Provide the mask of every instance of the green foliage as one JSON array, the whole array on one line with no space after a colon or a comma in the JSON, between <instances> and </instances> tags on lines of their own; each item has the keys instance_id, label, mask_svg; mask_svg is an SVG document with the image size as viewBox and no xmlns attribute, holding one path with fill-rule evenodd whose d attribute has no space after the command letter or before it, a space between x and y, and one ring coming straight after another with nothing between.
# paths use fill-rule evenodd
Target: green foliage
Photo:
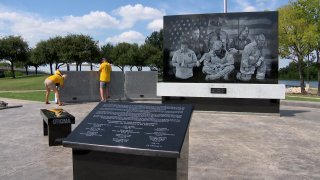
<instances>
[{"instance_id":1,"label":"green foliage","mask_svg":"<svg viewBox=\"0 0 320 180\"><path fill-rule=\"evenodd\" d=\"M163 56L162 51L154 46L146 43L140 47L140 53L141 59L143 59L146 65L150 67L151 70L157 70L161 71L163 66L163 60L162 62Z\"/></svg>"},{"instance_id":2,"label":"green foliage","mask_svg":"<svg viewBox=\"0 0 320 180\"><path fill-rule=\"evenodd\" d=\"M128 53L128 51L131 47L131 44L127 43L118 43L112 50L110 56L112 60L113 65L117 66L118 67L123 71L124 71L124 67L129 64L130 64L130 53Z\"/></svg>"},{"instance_id":3,"label":"green foliage","mask_svg":"<svg viewBox=\"0 0 320 180\"><path fill-rule=\"evenodd\" d=\"M112 60L113 62L111 55L112 57L111 53L112 55L112 51L114 47L111 43L108 43L106 44L101 47L101 55L100 59L104 57L105 59L106 57L108 61L112 63Z\"/></svg>"},{"instance_id":4,"label":"green foliage","mask_svg":"<svg viewBox=\"0 0 320 180\"><path fill-rule=\"evenodd\" d=\"M62 42L60 45L58 53L59 57L64 60L65 63L70 63L75 62L78 70L78 66L85 62L97 62L97 60L96 60L99 56L99 48L97 44L90 36L84 35L70 34L62 39L63 44Z\"/></svg>"},{"instance_id":5,"label":"green foliage","mask_svg":"<svg viewBox=\"0 0 320 180\"><path fill-rule=\"evenodd\" d=\"M4 76L7 77L13 77L12 71L4 71ZM22 76L25 74L21 73L23 72L17 71L15 72L15 76L20 77L18 76Z\"/></svg>"},{"instance_id":6,"label":"green foliage","mask_svg":"<svg viewBox=\"0 0 320 180\"><path fill-rule=\"evenodd\" d=\"M10 61L11 65L12 77L15 78L14 65L14 63L19 62L23 62L27 61L28 55L28 44L19 36L7 36L5 37L0 39L0 59L4 59Z\"/></svg>"},{"instance_id":7,"label":"green foliage","mask_svg":"<svg viewBox=\"0 0 320 180\"><path fill-rule=\"evenodd\" d=\"M297 67L298 67L296 62L291 62L289 65L289 66L282 68L279 70L279 79L294 80L298 80L299 78L299 74L297 73L298 69ZM314 62L310 64L309 69L309 76L310 80L317 80L317 64ZM303 72L304 78L305 76L307 81L308 79L307 75L308 73L308 68L306 65L306 63L303 64L303 69L302 74Z\"/></svg>"},{"instance_id":8,"label":"green foliage","mask_svg":"<svg viewBox=\"0 0 320 180\"><path fill-rule=\"evenodd\" d=\"M155 31L149 36L146 38L145 43L145 44L149 44L152 45L162 51L163 47L163 32L162 28L159 32Z\"/></svg>"},{"instance_id":9,"label":"green foliage","mask_svg":"<svg viewBox=\"0 0 320 180\"><path fill-rule=\"evenodd\" d=\"M6 62L0 62L0 67L10 67L10 64Z\"/></svg>"}]
</instances>

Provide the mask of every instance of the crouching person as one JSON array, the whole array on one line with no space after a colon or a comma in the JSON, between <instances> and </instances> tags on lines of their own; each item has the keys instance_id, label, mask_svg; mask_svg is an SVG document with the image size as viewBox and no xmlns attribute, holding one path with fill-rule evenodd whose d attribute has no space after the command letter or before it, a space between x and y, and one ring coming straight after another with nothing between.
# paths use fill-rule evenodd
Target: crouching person
<instances>
[{"instance_id":1,"label":"crouching person","mask_svg":"<svg viewBox=\"0 0 320 180\"><path fill-rule=\"evenodd\" d=\"M44 83L46 88L46 92L45 101L46 104L50 104L48 100L50 93L51 90L54 91L56 99L57 99L57 104L60 106L64 105L63 104L60 99L59 90L58 86L62 88L64 85L64 81L66 78L66 74L62 75L63 74L59 71L61 70L56 70L55 74L50 76L47 78L46 79Z\"/></svg>"}]
</instances>

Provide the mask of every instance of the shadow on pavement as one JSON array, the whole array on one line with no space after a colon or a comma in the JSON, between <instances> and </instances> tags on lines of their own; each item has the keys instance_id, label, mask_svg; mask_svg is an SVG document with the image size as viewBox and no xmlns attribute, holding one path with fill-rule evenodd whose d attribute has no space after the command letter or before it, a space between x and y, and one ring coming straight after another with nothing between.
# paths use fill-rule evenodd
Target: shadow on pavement
<instances>
[{"instance_id":1,"label":"shadow on pavement","mask_svg":"<svg viewBox=\"0 0 320 180\"><path fill-rule=\"evenodd\" d=\"M300 113L304 113L309 112L311 111L303 110L280 110L280 116L283 117L292 117L296 116L296 114Z\"/></svg>"}]
</instances>

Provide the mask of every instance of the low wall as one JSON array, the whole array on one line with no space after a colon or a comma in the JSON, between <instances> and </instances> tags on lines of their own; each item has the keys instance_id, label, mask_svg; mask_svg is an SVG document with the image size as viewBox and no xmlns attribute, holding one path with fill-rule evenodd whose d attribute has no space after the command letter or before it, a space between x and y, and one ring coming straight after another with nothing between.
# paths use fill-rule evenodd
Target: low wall
<instances>
[{"instance_id":1,"label":"low wall","mask_svg":"<svg viewBox=\"0 0 320 180\"><path fill-rule=\"evenodd\" d=\"M67 102L73 102L96 101L100 101L99 78L99 73L94 71L84 71L80 72L74 71L67 72L62 72L68 75L65 81L65 86L61 89L60 94L62 101ZM124 76L122 72L111 72L110 93L110 99L115 99L120 100L124 98Z\"/></svg>"},{"instance_id":2,"label":"low wall","mask_svg":"<svg viewBox=\"0 0 320 180\"><path fill-rule=\"evenodd\" d=\"M125 95L127 99L152 99L157 98L157 83L158 79L157 75L158 75L157 71L148 71L132 72L128 71L126 72L125 73Z\"/></svg>"},{"instance_id":3,"label":"low wall","mask_svg":"<svg viewBox=\"0 0 320 180\"><path fill-rule=\"evenodd\" d=\"M138 99L140 100L153 99L157 98L156 93L156 87L158 79L157 76L157 72L152 71L136 72L129 72L116 71L112 72L111 71L110 94L109 100L127 100ZM96 101L100 101L99 84L99 73L95 71L71 71L67 72L62 72L68 75L66 80L64 88L61 89L60 94L61 98L63 102L77 102Z\"/></svg>"}]
</instances>

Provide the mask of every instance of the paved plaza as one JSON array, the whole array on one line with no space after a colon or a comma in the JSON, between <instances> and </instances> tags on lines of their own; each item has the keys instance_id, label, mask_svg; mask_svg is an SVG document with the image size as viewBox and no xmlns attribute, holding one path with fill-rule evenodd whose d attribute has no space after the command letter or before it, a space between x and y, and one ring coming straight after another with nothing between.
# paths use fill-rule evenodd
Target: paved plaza
<instances>
[{"instance_id":1,"label":"paved plaza","mask_svg":"<svg viewBox=\"0 0 320 180\"><path fill-rule=\"evenodd\" d=\"M189 180L235 179L320 179L320 108L290 106L286 104L281 106L281 116L271 116L260 114L215 113L194 111L190 125L189 162ZM0 180L19 180L23 179L30 180L71 180L73 171L72 164L72 154L71 149L60 146L48 147L48 136L43 136L42 121L40 114L40 109L49 109L59 107L54 104L48 105L38 102L7 99L1 99L12 105L22 105L24 107L0 110ZM68 104L62 107L76 117L75 128L98 103L84 103L82 104Z\"/></svg>"}]
</instances>

